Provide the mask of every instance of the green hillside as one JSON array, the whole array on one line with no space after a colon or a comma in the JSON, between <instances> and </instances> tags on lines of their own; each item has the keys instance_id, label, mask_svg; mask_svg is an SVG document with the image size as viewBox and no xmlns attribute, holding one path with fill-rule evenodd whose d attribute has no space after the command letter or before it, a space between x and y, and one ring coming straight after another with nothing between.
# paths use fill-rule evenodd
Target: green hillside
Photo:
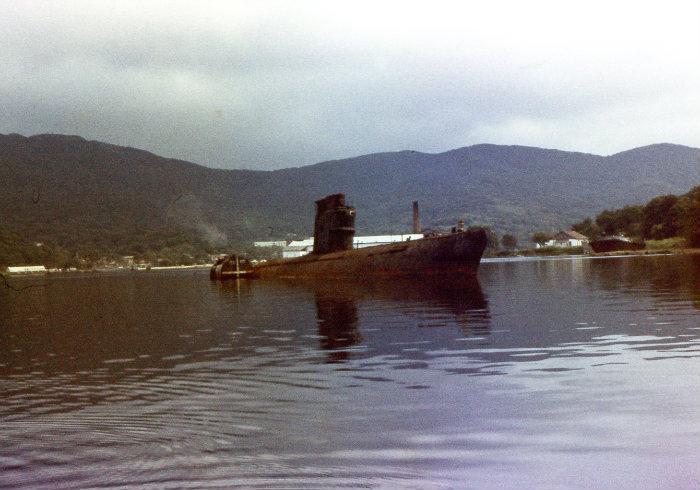
<instances>
[{"instance_id":1,"label":"green hillside","mask_svg":"<svg viewBox=\"0 0 700 490\"><path fill-rule=\"evenodd\" d=\"M190 255L215 251L256 240L310 235L315 199L330 193L343 192L358 211L357 234L402 232L410 229L412 200L419 200L424 227L447 228L458 220L491 226L498 234L511 233L523 239L536 230L556 230L606 209L641 203L659 194L681 194L700 182L699 149L667 144L643 147L607 157L520 146L478 145L435 154L408 151L375 154L275 171L221 170L157 156L145 151L86 140L76 136L52 135L25 136L0 134L0 229L8 258L38 243L69 257L107 254L145 254L185 247Z\"/></svg>"}]
</instances>

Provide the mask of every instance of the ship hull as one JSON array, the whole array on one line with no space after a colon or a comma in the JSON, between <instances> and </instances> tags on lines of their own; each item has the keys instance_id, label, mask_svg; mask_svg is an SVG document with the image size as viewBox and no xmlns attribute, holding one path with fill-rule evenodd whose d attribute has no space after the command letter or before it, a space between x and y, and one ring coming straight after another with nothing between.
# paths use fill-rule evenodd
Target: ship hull
<instances>
[{"instance_id":1,"label":"ship hull","mask_svg":"<svg viewBox=\"0 0 700 490\"><path fill-rule=\"evenodd\" d=\"M639 250L644 248L644 244L642 243L635 242L617 239L603 239L590 242L590 245L594 252L598 253L602 253L616 251Z\"/></svg>"},{"instance_id":2,"label":"ship hull","mask_svg":"<svg viewBox=\"0 0 700 490\"><path fill-rule=\"evenodd\" d=\"M487 241L486 233L480 229L466 231L391 244L330 253L321 255L311 254L299 258L275 260L256 265L250 272L250 276L264 278L270 277L289 278L336 278L374 276L419 276L452 273L475 276Z\"/></svg>"}]
</instances>

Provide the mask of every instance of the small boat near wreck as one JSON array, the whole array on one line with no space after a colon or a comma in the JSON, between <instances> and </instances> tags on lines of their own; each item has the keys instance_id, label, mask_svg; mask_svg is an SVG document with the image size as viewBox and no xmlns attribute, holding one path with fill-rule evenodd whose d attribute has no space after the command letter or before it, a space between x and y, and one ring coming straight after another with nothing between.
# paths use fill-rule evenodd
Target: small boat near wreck
<instances>
[{"instance_id":1,"label":"small boat near wreck","mask_svg":"<svg viewBox=\"0 0 700 490\"><path fill-rule=\"evenodd\" d=\"M210 270L210 279L215 280L233 279L252 276L253 264L246 259L233 255L231 256L227 255L219 258L212 266Z\"/></svg>"},{"instance_id":2,"label":"small boat near wreck","mask_svg":"<svg viewBox=\"0 0 700 490\"><path fill-rule=\"evenodd\" d=\"M453 229L453 233L441 234L432 234L419 239L355 249L352 247L355 230L355 208L345 204L345 194L335 194L316 201L316 212L314 228L314 247L312 252L302 257L272 260L255 264L236 256L225 257L213 265L210 276L214 280L240 277L263 278L361 278L365 276L419 276L447 274L458 274L464 276L475 276L487 242L486 231L480 228L463 230Z\"/></svg>"},{"instance_id":3,"label":"small boat near wreck","mask_svg":"<svg viewBox=\"0 0 700 490\"><path fill-rule=\"evenodd\" d=\"M605 236L590 242L590 246L595 253L602 253L616 251L639 250L646 248L643 242L636 242L624 236L621 235L617 236Z\"/></svg>"}]
</instances>

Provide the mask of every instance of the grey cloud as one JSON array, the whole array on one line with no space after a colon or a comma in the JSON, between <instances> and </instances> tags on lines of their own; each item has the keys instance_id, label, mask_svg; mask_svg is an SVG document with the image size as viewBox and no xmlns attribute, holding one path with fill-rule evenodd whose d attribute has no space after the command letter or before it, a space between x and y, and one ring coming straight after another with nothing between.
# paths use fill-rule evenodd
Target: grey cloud
<instances>
[{"instance_id":1,"label":"grey cloud","mask_svg":"<svg viewBox=\"0 0 700 490\"><path fill-rule=\"evenodd\" d=\"M700 77L694 65L662 65L667 72L656 74L653 56L641 67L632 69L629 60L617 62L614 55L571 57L557 52L525 53L517 49L518 39L496 47L471 40L455 48L443 44L403 46L399 43L329 36L316 25L301 26L281 17L228 30L181 18L170 11L173 21L150 24L125 14L97 19L93 25L58 16L0 19L0 27L6 30L0 51L4 74L0 74L0 132L60 132L147 149L156 153L220 167L275 168L301 165L372 152L411 149L434 152L482 142L534 145L603 153L662 140L700 146L700 141L684 125L700 122ZM682 118L660 108L659 100L684 100ZM637 126L636 136L629 131L630 123Z\"/></svg>"}]
</instances>

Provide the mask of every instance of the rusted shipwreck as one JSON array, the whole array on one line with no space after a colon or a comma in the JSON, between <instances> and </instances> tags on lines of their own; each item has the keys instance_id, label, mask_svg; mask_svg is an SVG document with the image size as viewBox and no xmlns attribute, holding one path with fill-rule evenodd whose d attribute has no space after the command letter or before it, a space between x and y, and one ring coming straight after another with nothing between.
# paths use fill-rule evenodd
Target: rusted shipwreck
<instances>
[{"instance_id":1,"label":"rusted shipwreck","mask_svg":"<svg viewBox=\"0 0 700 490\"><path fill-rule=\"evenodd\" d=\"M597 253L602 253L618 251L640 250L645 248L644 242L639 241L635 241L623 236L605 236L590 242L590 245L593 251Z\"/></svg>"},{"instance_id":2,"label":"rusted shipwreck","mask_svg":"<svg viewBox=\"0 0 700 490\"><path fill-rule=\"evenodd\" d=\"M318 200L314 228L314 249L310 254L300 257L274 260L253 264L242 258L231 256L220 260L211 268L211 279L220 279L240 277L269 278L361 278L367 276L418 276L448 274L475 276L487 242L487 236L483 229L458 230L445 234L434 234L418 239L363 248L353 249L353 239L355 231L355 208L347 205L343 194L334 194Z\"/></svg>"}]
</instances>

